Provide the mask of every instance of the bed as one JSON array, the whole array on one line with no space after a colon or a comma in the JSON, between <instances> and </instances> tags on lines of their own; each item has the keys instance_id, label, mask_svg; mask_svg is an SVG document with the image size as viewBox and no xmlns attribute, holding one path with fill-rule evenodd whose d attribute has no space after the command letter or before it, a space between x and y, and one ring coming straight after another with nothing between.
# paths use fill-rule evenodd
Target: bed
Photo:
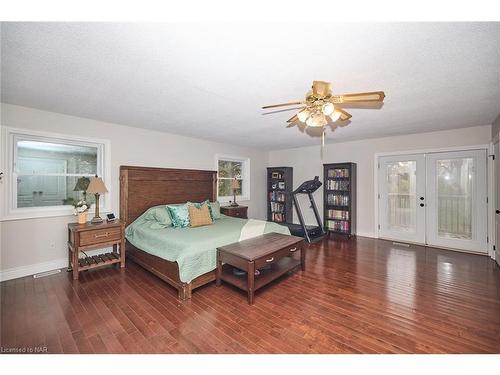
<instances>
[{"instance_id":1,"label":"bed","mask_svg":"<svg viewBox=\"0 0 500 375\"><path fill-rule=\"evenodd\" d=\"M120 217L126 227L126 253L128 258L146 269L177 289L179 300L190 299L194 289L215 280L216 248L225 245L236 242L252 230L252 225L260 226L263 233L274 232L289 234L288 228L274 223L266 223L229 217L223 215L211 225L197 228L151 228L148 222L143 219L143 213L153 206L181 203L188 201L197 202L208 200L216 201L217 172L212 171L120 166Z\"/></svg>"}]
</instances>

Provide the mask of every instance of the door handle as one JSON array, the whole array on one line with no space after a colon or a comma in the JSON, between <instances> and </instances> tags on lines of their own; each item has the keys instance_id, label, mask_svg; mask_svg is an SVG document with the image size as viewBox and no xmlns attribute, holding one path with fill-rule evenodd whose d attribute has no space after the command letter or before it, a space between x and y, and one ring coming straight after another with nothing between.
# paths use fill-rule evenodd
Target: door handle
<instances>
[{"instance_id":1,"label":"door handle","mask_svg":"<svg viewBox=\"0 0 500 375\"><path fill-rule=\"evenodd\" d=\"M421 196L420 199L421 200L423 201L424 199L425 198Z\"/></svg>"},{"instance_id":2,"label":"door handle","mask_svg":"<svg viewBox=\"0 0 500 375\"><path fill-rule=\"evenodd\" d=\"M420 207L424 207L424 204L422 203L420 203Z\"/></svg>"},{"instance_id":3,"label":"door handle","mask_svg":"<svg viewBox=\"0 0 500 375\"><path fill-rule=\"evenodd\" d=\"M500 214L500 210L496 210L496 214Z\"/></svg>"}]
</instances>

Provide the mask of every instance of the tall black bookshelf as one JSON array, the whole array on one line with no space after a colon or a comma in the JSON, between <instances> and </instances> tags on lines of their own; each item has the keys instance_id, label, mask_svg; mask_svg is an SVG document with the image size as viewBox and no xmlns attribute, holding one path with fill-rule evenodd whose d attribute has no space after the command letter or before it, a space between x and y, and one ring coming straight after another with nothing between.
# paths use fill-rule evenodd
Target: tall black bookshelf
<instances>
[{"instance_id":1,"label":"tall black bookshelf","mask_svg":"<svg viewBox=\"0 0 500 375\"><path fill-rule=\"evenodd\" d=\"M356 163L333 163L324 165L324 221L325 231L330 234L338 234L350 236L356 235Z\"/></svg>"},{"instance_id":2,"label":"tall black bookshelf","mask_svg":"<svg viewBox=\"0 0 500 375\"><path fill-rule=\"evenodd\" d=\"M293 167L267 167L267 220L279 223L292 223L293 219L292 198L290 194L293 188Z\"/></svg>"}]
</instances>

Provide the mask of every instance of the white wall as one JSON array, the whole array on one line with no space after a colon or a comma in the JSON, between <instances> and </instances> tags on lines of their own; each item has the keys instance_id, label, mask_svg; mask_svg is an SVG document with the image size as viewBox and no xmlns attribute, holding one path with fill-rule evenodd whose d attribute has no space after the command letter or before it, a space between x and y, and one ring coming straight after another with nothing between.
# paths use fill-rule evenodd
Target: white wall
<instances>
[{"instance_id":1,"label":"white wall","mask_svg":"<svg viewBox=\"0 0 500 375\"><path fill-rule=\"evenodd\" d=\"M491 135L491 125L443 131L408 135L329 144L325 145L324 159L321 160L319 140L317 146L271 151L269 155L269 166L290 166L294 168L293 172L294 188L305 180L311 179L317 174L323 180L323 163L346 162L357 162L357 233L362 236L375 237L374 227L375 223L374 196L374 158L376 153L427 149L468 145L489 144ZM314 224L314 217L304 196L300 201L306 223ZM323 192L320 188L314 195L318 208L322 217L323 197ZM294 212L294 221L297 221L297 216Z\"/></svg>"},{"instance_id":2,"label":"white wall","mask_svg":"<svg viewBox=\"0 0 500 375\"><path fill-rule=\"evenodd\" d=\"M119 214L119 165L132 165L181 168L215 170L215 155L218 153L230 155L250 157L251 175L251 200L241 203L249 206L249 216L255 218L265 218L266 214L265 200L267 153L260 150L236 146L119 125L70 116L1 103L1 125L5 126L97 138L108 139L111 143L111 194L112 212ZM67 258L67 237L66 226L68 222L76 221L74 216L6 221L0 223L0 277L19 277L23 275L64 266ZM0 185L1 190L6 183L4 178Z\"/></svg>"},{"instance_id":3,"label":"white wall","mask_svg":"<svg viewBox=\"0 0 500 375\"><path fill-rule=\"evenodd\" d=\"M500 132L500 116L499 114L493 123L491 129L491 139L494 141L496 141Z\"/></svg>"}]
</instances>

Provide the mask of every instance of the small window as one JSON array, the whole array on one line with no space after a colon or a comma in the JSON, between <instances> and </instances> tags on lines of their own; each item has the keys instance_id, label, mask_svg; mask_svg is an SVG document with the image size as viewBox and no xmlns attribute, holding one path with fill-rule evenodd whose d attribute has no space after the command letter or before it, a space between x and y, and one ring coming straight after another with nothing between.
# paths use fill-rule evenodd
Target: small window
<instances>
[{"instance_id":1,"label":"small window","mask_svg":"<svg viewBox=\"0 0 500 375\"><path fill-rule=\"evenodd\" d=\"M92 176L97 175L105 178L104 163L104 156L105 142L101 143L70 138L66 139L58 136L43 135L26 132L10 131L7 136L11 158L11 167L9 173L10 181L9 188L9 214L16 216L22 216L31 213L36 213L32 216L47 216L42 213L71 214L71 205L84 198L94 210L95 199L93 194L86 194L86 190ZM103 196L101 207L103 211L106 206L106 196Z\"/></svg>"},{"instance_id":2,"label":"small window","mask_svg":"<svg viewBox=\"0 0 500 375\"><path fill-rule=\"evenodd\" d=\"M232 200L234 193L238 199L243 200L249 200L249 159L245 158L218 156L217 157L218 177L218 196L219 200L224 201ZM236 187L233 181L237 180Z\"/></svg>"}]
</instances>

